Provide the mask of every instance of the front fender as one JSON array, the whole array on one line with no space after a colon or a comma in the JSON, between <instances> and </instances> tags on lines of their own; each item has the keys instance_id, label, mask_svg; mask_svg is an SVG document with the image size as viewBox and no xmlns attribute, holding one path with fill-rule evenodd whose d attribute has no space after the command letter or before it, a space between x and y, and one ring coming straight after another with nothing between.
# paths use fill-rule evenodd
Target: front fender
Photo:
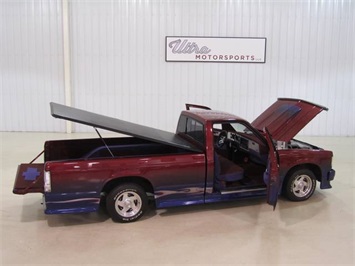
<instances>
[{"instance_id":1,"label":"front fender","mask_svg":"<svg viewBox=\"0 0 355 266\"><path fill-rule=\"evenodd\" d=\"M307 168L313 171L317 179L320 183L320 188L322 189L331 188L330 181L334 180L335 172L331 167L332 156L332 152L328 151L320 150L284 150L279 152L280 156L280 175L282 182L286 176L296 168Z\"/></svg>"}]
</instances>

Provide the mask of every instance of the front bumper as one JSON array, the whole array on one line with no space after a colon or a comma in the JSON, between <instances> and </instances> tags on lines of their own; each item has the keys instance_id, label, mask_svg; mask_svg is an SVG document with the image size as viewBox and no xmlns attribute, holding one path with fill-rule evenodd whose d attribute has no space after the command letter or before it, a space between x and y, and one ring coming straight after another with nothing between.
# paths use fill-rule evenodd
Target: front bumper
<instances>
[{"instance_id":1,"label":"front bumper","mask_svg":"<svg viewBox=\"0 0 355 266\"><path fill-rule=\"evenodd\" d=\"M320 188L323 189L328 189L333 187L330 185L330 181L334 180L335 175L335 171L336 170L333 169L329 170L325 176L323 176L321 181Z\"/></svg>"},{"instance_id":2,"label":"front bumper","mask_svg":"<svg viewBox=\"0 0 355 266\"><path fill-rule=\"evenodd\" d=\"M327 173L327 180L330 181L334 180L335 175L335 171L336 170L332 169Z\"/></svg>"}]
</instances>

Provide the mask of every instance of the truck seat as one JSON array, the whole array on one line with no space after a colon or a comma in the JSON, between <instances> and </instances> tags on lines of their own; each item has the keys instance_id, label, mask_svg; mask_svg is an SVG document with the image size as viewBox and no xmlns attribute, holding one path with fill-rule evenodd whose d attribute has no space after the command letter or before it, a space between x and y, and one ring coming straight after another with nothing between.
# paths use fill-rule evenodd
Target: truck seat
<instances>
[{"instance_id":1,"label":"truck seat","mask_svg":"<svg viewBox=\"0 0 355 266\"><path fill-rule=\"evenodd\" d=\"M215 153L214 160L215 158L215 176L217 183L222 183L219 181L230 182L234 182L243 179L244 175L244 169L233 162Z\"/></svg>"}]
</instances>

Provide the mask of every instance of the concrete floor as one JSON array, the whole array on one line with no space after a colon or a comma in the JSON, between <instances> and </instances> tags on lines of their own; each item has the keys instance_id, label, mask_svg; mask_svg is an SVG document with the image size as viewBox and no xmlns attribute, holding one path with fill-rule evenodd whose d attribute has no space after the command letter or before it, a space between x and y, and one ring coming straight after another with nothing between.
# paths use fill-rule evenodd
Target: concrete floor
<instances>
[{"instance_id":1,"label":"concrete floor","mask_svg":"<svg viewBox=\"0 0 355 266\"><path fill-rule=\"evenodd\" d=\"M244 200L230 203L183 207L166 210L152 210L139 222L128 224L116 224L103 212L88 214L66 215L44 215L40 194L30 194L23 196L11 194L17 165L22 162L28 162L41 151L45 140L82 137L82 134L16 133L1 133L1 255L2 265L21 264L52 264L71 265L90 264L94 265L113 264L143 264L147 265L166 264L230 264L303 265L307 264L354 265L354 163L355 138L332 138L300 137L300 139L334 151L333 168L337 171L332 190L321 190L318 187L313 197L306 202L296 203L280 198L275 211L261 199Z\"/></svg>"}]
</instances>

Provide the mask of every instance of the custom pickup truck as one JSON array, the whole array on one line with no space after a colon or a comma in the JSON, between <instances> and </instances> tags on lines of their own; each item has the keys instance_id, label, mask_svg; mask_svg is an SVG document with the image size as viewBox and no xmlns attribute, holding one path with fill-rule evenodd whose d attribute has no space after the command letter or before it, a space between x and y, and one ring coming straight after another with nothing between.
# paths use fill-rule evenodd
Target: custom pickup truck
<instances>
[{"instance_id":1,"label":"custom pickup truck","mask_svg":"<svg viewBox=\"0 0 355 266\"><path fill-rule=\"evenodd\" d=\"M172 133L97 114L55 103L50 103L52 116L94 127L100 137L91 139L53 140L44 142L44 163L32 163L19 165L13 191L16 195L37 192L44 194L45 214L59 214L97 211L103 203L114 222L132 222L140 218L147 209L149 199L154 200L156 208L160 208L234 200L240 198L264 196L269 204L275 208L280 193L292 201L302 201L311 197L319 180L321 189L331 189L330 183L334 178L335 172L332 168L332 152L295 139L295 135L311 120L319 113L327 108L303 100L280 98L251 123L237 116L198 105L186 104L186 110L182 111L178 123L176 133ZM128 135L127 137L103 138L97 128L108 130Z\"/></svg>"}]
</instances>

